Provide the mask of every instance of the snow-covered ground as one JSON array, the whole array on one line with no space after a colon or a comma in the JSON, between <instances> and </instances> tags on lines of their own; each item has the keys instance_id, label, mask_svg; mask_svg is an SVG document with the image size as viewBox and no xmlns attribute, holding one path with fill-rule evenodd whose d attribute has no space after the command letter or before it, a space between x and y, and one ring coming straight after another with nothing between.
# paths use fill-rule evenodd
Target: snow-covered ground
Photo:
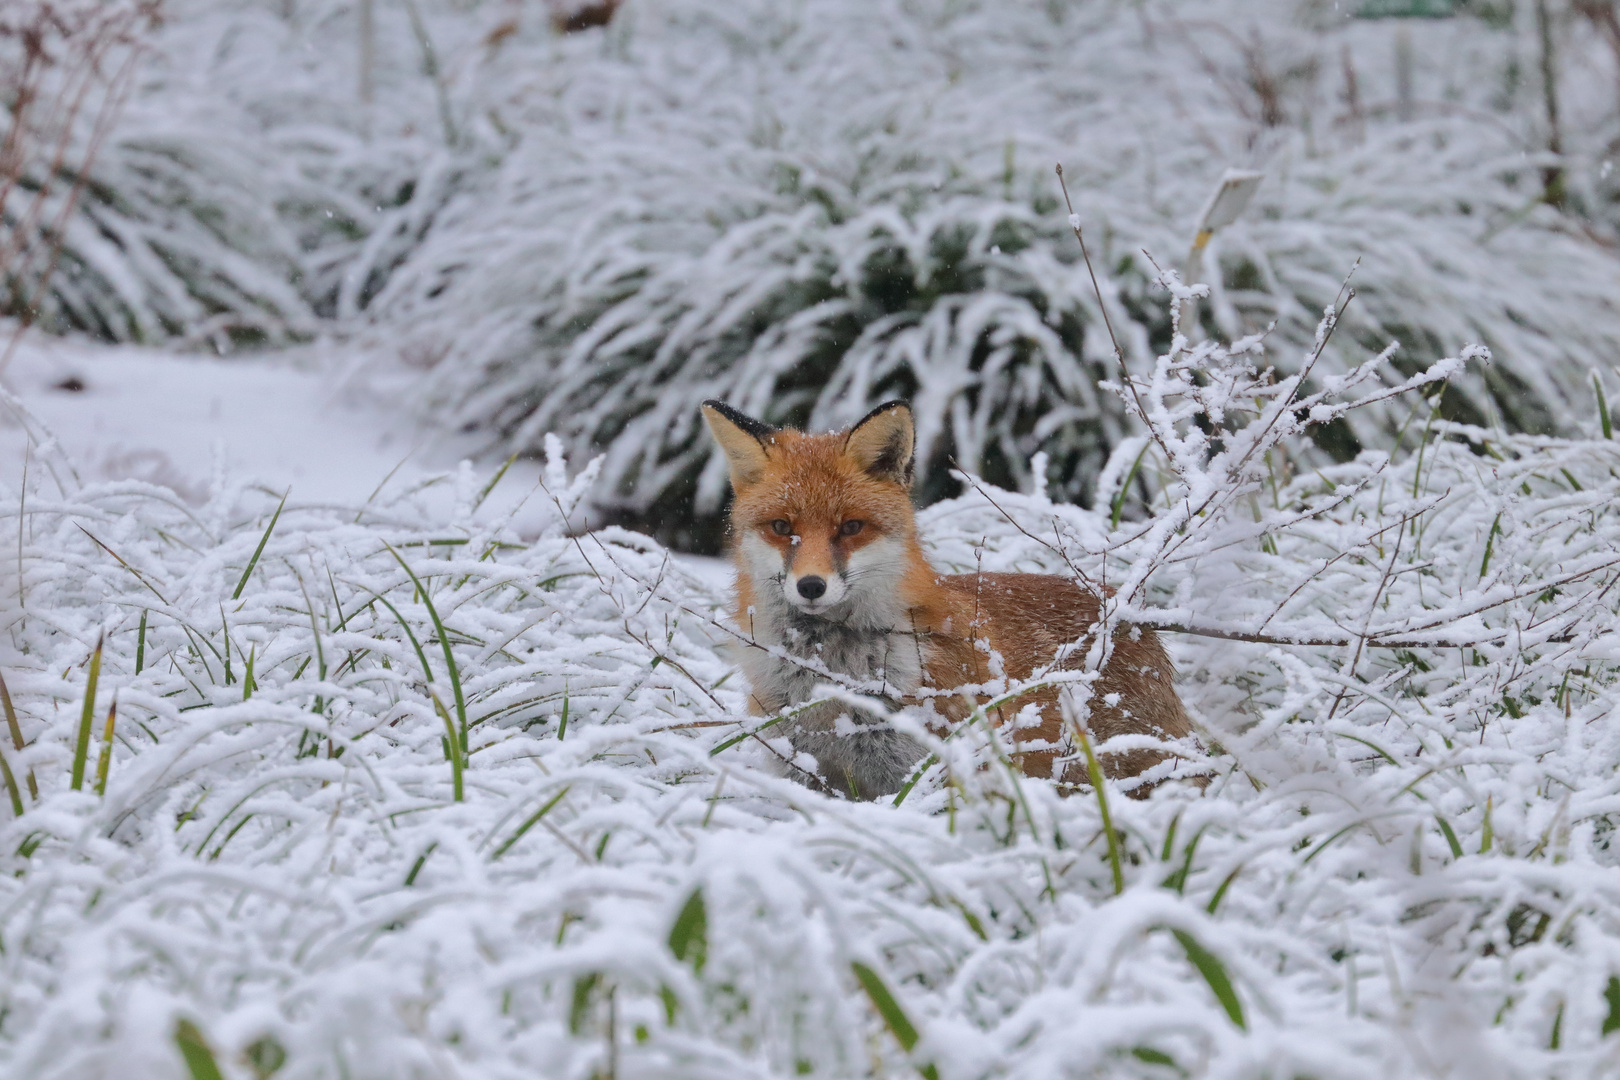
<instances>
[{"instance_id":1,"label":"snow-covered ground","mask_svg":"<svg viewBox=\"0 0 1620 1080\"><path fill-rule=\"evenodd\" d=\"M479 446L469 438L420 424L408 400L408 386L375 377L362 352L319 345L221 360L204 353L101 344L33 332L24 338L4 378L9 389L55 438L84 481L141 480L169 487L193 503L203 503L216 479L246 479L300 503L358 507L373 499L387 500L408 490L420 490L428 503L447 511L456 496L451 478L472 457L486 479L504 462L479 459ZM483 508L486 515L514 515L514 528L533 532L547 517L543 508L520 509L535 492L540 468L530 460L515 460ZM0 480L16 491L30 462L28 426L13 410L0 407Z\"/></svg>"},{"instance_id":2,"label":"snow-covered ground","mask_svg":"<svg viewBox=\"0 0 1620 1080\"><path fill-rule=\"evenodd\" d=\"M1620 445L1456 429L1393 464L1376 453L1320 473L1288 465L1301 424L1337 406L1248 371L1249 353L1172 354L1133 393L1145 434L1114 457L1103 484L1122 485L1137 455L1169 497L1153 518L1114 520L1032 494L977 488L921 517L942 567L1085 572L1140 594L1131 616L1222 633L1264 631L1271 643L1173 634L1184 689L1216 776L1208 792L1169 786L1143 802L1110 795L1113 844L1093 793L1066 798L1005 768L987 720L942 735L897 715L933 752L903 798L866 805L815 793L781 776L787 743L752 715L727 650L725 572L616 529L572 536L566 526L595 470L554 457L529 475L541 492L515 518L477 501L495 462L367 498L412 434L385 401L323 394L337 372L59 345L28 353L15 371L24 409L48 418L64 445L33 447L26 496L7 478L0 501L0 598L6 678L25 750L0 735L0 1074L31 1078L226 1077L909 1077L1605 1077L1620 1059L1620 872L1609 846L1620 808L1615 575L1620 569ZM165 453L180 491L95 470L141 450ZM1224 446L1212 450L1186 402L1223 416ZM1384 393L1376 360L1342 394ZM439 443L414 466L423 478L456 449ZM286 483L318 493L275 511ZM216 442L243 471L212 472Z\"/></svg>"}]
</instances>

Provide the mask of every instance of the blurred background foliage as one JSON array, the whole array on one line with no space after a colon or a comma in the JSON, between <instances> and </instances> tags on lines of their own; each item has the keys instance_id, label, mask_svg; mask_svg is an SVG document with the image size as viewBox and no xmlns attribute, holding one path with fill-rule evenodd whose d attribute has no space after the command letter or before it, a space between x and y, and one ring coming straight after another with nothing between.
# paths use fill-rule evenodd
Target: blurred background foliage
<instances>
[{"instance_id":1,"label":"blurred background foliage","mask_svg":"<svg viewBox=\"0 0 1620 1080\"><path fill-rule=\"evenodd\" d=\"M0 158L7 314L50 330L227 352L330 337L409 377L409 405L435 424L480 433L494 454L535 453L553 431L575 452L607 454L593 520L619 520L699 551L717 546L725 477L699 427L696 402L716 396L775 423L838 427L889 397L911 397L919 414L925 501L954 493L950 464L1026 490L1038 452L1052 495L1089 505L1097 473L1130 426L1099 383L1117 368L1052 169L1062 161L1127 365L1146 365L1170 340L1154 265L1183 268L1204 203L1227 168L1265 174L1247 213L1212 238L1201 275L1212 287L1193 332L1232 337L1268 329L1268 361L1291 369L1353 266L1356 297L1321 369L1329 374L1398 338L1395 368L1409 372L1478 340L1495 355L1430 402L1435 416L1517 431L1571 434L1597 426L1591 379L1620 356L1620 150L1620 23L1613 0L815 0L175 0L8 4L0 44L10 135ZM1322 461L1416 440L1429 418L1403 406L1316 434Z\"/></svg>"}]
</instances>

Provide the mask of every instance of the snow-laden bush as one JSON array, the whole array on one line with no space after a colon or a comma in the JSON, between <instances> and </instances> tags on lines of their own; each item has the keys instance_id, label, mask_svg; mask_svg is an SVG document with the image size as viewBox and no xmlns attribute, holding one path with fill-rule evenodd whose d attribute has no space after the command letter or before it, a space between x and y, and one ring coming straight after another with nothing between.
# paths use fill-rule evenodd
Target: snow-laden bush
<instances>
[{"instance_id":1,"label":"snow-laden bush","mask_svg":"<svg viewBox=\"0 0 1620 1080\"><path fill-rule=\"evenodd\" d=\"M449 514L404 501L326 509L221 480L201 508L137 482L80 487L38 427L44 473L0 505L19 548L0 562L15 742L0 739L8 811L0 823L0 1063L26 1077L182 1076L182 1053L242 1077L1107 1076L1591 1076L1612 1074L1620 1055L1620 903L1611 844L1620 803L1620 746L1606 721L1619 703L1620 445L1435 424L1400 461L1371 451L1323 471L1298 468L1305 430L1397 396L1432 395L1484 356L1443 360L1402 388L1381 354L1342 374L1320 373L1332 319L1291 377L1266 367L1257 341L1175 346L1113 395L1145 435L1109 459L1098 502L1148 476L1152 514L1137 522L983 484L922 516L937 562L955 569L1056 570L1115 588L1091 671L1124 618L1198 630L1171 636L1216 778L1207 792L1171 786L1133 802L1114 783L1070 797L1007 770L985 711L950 732L923 733L932 757L893 804L853 804L782 779L787 742L754 715L722 646L748 646L717 614L726 599L651 541L617 529L569 537L562 526L600 465L569 478L557 443L538 498L558 511L543 535L525 539L481 505L484 489L465 471ZM1067 684L1078 747L1085 748L1085 668L1045 676Z\"/></svg>"},{"instance_id":2,"label":"snow-laden bush","mask_svg":"<svg viewBox=\"0 0 1620 1080\"><path fill-rule=\"evenodd\" d=\"M1028 486L1027 461L1045 451L1051 490L1086 503L1103 460L1132 431L1096 385L1111 351L1051 173L1065 163L1109 309L1133 366L1168 344L1151 262L1181 264L1209 190L1229 165L1267 174L1248 215L1213 238L1204 328L1234 337L1276 321L1275 341L1301 347L1357 257L1360 297L1322 369L1399 338L1408 371L1479 340L1497 357L1447 389L1443 419L1570 435L1589 419L1588 372L1620 348L1620 266L1602 241L1613 238L1614 55L1589 17L1551 2L1563 159L1549 157L1535 5L1461 4L1452 20L1357 20L1358 5L1275 0L946 3L942 0L633 0L604 27L559 35L546 6L490 0L171 0L66 242L53 319L107 336L229 343L354 332L378 355L432 371L417 403L438 423L484 431L493 447L538 452L543 432L560 434L573 454L606 452L600 510L685 543L713 543L725 478L697 424L696 402L715 395L774 420L832 427L890 396L912 396L919 412L929 497L949 493L949 461L1008 486ZM1374 409L1320 440L1332 456L1390 443L1405 416ZM1564 213L1546 204L1548 170L1561 167Z\"/></svg>"},{"instance_id":3,"label":"snow-laden bush","mask_svg":"<svg viewBox=\"0 0 1620 1080\"><path fill-rule=\"evenodd\" d=\"M25 327L43 316L47 324L62 321L65 297L73 292L78 249L66 241L69 234L82 237L84 227L75 214L89 187L89 172L116 122L142 59L142 42L157 16L154 0L115 0L106 4L77 0L19 0L0 10L0 102L7 115L0 137L0 312L14 317ZM15 333L0 357L0 370L10 360ZM67 273L56 275L66 255Z\"/></svg>"},{"instance_id":4,"label":"snow-laden bush","mask_svg":"<svg viewBox=\"0 0 1620 1080\"><path fill-rule=\"evenodd\" d=\"M1399 28L1389 23L1300 23L1297 5L962 4L670 3L633 4L606 35L558 43L555 58L502 92L515 144L442 218L377 299L378 318L402 320L442 358L430 384L430 410L518 450L555 431L576 450L605 449L606 508L682 541L692 499L705 517L720 506L725 474L697 423L697 402L717 396L772 421L833 428L893 396L914 400L929 495L945 493L949 460L1004 485L1027 486L1026 462L1045 451L1053 491L1088 502L1098 466L1125 433L1123 417L1093 390L1111 349L1052 174L1061 160L1092 243L1106 303L1133 366L1168 343L1150 260L1177 266L1189 248L1199 208L1226 166L1262 167L1269 175L1248 218L1214 240L1208 326L1233 336L1277 322L1274 340L1301 347L1352 264L1364 255L1346 334L1324 357L1325 370L1343 370L1354 348L1400 338L1411 371L1472 341L1487 341L1496 357L1447 391L1447 418L1551 433L1588 420L1588 371L1620 346L1620 263L1539 199L1543 193L1533 95L1520 91L1493 109L1497 71L1517 61L1525 37L1469 19ZM1414 40L1417 103L1405 117L1393 109L1392 38L1398 29ZM1387 446L1404 416L1372 410L1328 444L1342 458L1361 444ZM1360 79L1355 108L1335 100L1343 78Z\"/></svg>"},{"instance_id":5,"label":"snow-laden bush","mask_svg":"<svg viewBox=\"0 0 1620 1080\"><path fill-rule=\"evenodd\" d=\"M235 344L280 344L321 331L321 317L352 312L378 287L374 273L390 270L402 247L416 243L448 177L468 167L435 156L435 147L390 123L373 139L365 113L334 84L353 85L353 13L339 6L137 0L106 4L29 0L0 20L0 84L11 112L0 173L17 186L0 204L0 256L9 284L5 310L55 330L80 330L112 340L178 341L227 351ZM421 80L384 65L377 88L400 115L410 115L409 91ZM380 35L386 59L412 34L388 21ZM46 63L32 63L29 42L45 27ZM343 60L332 50L333 24L342 28Z\"/></svg>"},{"instance_id":6,"label":"snow-laden bush","mask_svg":"<svg viewBox=\"0 0 1620 1080\"><path fill-rule=\"evenodd\" d=\"M0 312L55 330L78 329L115 340L156 340L177 336L225 348L232 338L276 342L314 330L313 314L299 290L304 253L282 221L300 170L280 164L231 111L211 102L190 54L171 33L161 56L155 48L163 7L153 0L94 3L31 0L11 5L0 19L0 87L9 113L0 154ZM306 182L302 194L310 201L330 201ZM184 67L190 78L178 78L164 66Z\"/></svg>"}]
</instances>

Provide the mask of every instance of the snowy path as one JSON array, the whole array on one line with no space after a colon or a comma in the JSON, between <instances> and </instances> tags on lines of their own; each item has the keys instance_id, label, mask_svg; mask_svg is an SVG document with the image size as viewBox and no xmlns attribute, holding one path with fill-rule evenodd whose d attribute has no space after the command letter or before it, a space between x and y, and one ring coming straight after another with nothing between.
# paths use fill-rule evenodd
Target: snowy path
<instances>
[{"instance_id":1,"label":"snowy path","mask_svg":"<svg viewBox=\"0 0 1620 1080\"><path fill-rule=\"evenodd\" d=\"M115 347L36 334L27 337L5 375L5 385L50 429L85 480L142 479L170 487L194 502L203 501L216 470L278 490L291 489L293 502L359 506L380 489L395 494L453 471L469 456L481 477L491 475L501 461L479 459L475 440L425 429L400 402L406 393L401 385L382 386L334 352L309 349L269 356L242 355L223 359L129 346ZM25 428L9 410L0 409L0 482L16 490L27 458ZM533 462L516 461L485 507L490 516L505 514L534 491L540 468ZM446 504L453 498L454 484L439 484ZM521 510L515 524L524 532L525 516Z\"/></svg>"}]
</instances>

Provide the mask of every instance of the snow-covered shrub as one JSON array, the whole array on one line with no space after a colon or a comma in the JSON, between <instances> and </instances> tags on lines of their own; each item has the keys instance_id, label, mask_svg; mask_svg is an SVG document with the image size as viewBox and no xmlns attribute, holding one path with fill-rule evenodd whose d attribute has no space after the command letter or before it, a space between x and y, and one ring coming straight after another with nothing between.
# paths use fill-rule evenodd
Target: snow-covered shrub
<instances>
[{"instance_id":1,"label":"snow-covered shrub","mask_svg":"<svg viewBox=\"0 0 1620 1080\"><path fill-rule=\"evenodd\" d=\"M1132 432L1095 382L1110 370L1101 314L1064 218L1051 167L1064 162L1129 364L1145 366L1169 341L1151 265L1179 266L1210 188L1229 165L1267 174L1248 215L1213 238L1203 328L1232 338L1277 322L1273 340L1296 352L1357 258L1359 299L1321 365L1334 372L1395 337L1408 371L1481 340L1496 356L1446 389L1441 419L1568 435L1589 422L1588 373L1620 349L1612 167L1615 55L1589 16L1553 2L1564 158L1549 157L1534 5L1461 5L1451 20L1356 19L1360 5L1274 0L947 3L943 0L634 0L601 27L559 35L552 18L573 8L489 0L167 0L164 21L68 239L56 320L115 337L179 336L216 345L328 332L353 334L375 354L431 371L416 404L438 423L484 431L493 447L537 452L548 430L578 453L606 452L600 510L684 543L713 543L725 484L696 422L696 402L717 395L773 420L832 427L889 395L913 396L926 442L928 496L948 493L947 462L1023 488L1031 455L1046 452L1050 489L1085 503L1106 455ZM1406 416L1372 409L1320 439L1331 456L1392 443ZM1565 211L1544 204L1546 169L1562 165Z\"/></svg>"},{"instance_id":2,"label":"snow-covered shrub","mask_svg":"<svg viewBox=\"0 0 1620 1080\"><path fill-rule=\"evenodd\" d=\"M0 11L0 101L8 115L0 140L0 311L26 325L43 317L46 322L60 321L64 294L73 290L77 250L66 238L84 228L74 213L87 196L90 170L110 131L114 128L140 62L143 37L157 16L154 0L97 3L80 0L19 0ZM11 357L8 345L0 367ZM68 265L56 276L64 257Z\"/></svg>"},{"instance_id":3,"label":"snow-covered shrub","mask_svg":"<svg viewBox=\"0 0 1620 1080\"><path fill-rule=\"evenodd\" d=\"M323 317L353 315L405 249L415 245L450 179L470 167L470 160L447 160L448 148L414 135L413 89L432 87L411 69L383 63L371 93L386 95L390 120L373 135L369 113L354 100L354 6L173 1L121 5L157 18L129 27L125 52L139 62L106 73L99 86L118 122L100 126L93 110L46 112L57 129L34 131L22 176L29 190L40 188L48 222L66 206L76 211L44 235L61 263L37 307L40 324L55 330L77 329L115 340L166 340L226 351L235 344L279 344L320 331ZM378 35L384 61L416 45L407 25L388 19ZM16 47L0 56L0 74L21 73L26 52ZM66 169L50 165L58 134L69 139ZM48 11L68 6L43 0L31 6ZM86 172L84 149L97 146ZM102 19L108 5L88 5Z\"/></svg>"},{"instance_id":4,"label":"snow-covered shrub","mask_svg":"<svg viewBox=\"0 0 1620 1080\"><path fill-rule=\"evenodd\" d=\"M921 524L942 567L1063 571L1119 587L1107 616L1199 629L1172 637L1215 778L1207 793L1168 786L1137 802L1113 784L1071 797L1002 768L984 715L926 737L936 759L888 806L816 794L780 776L786 741L745 710L746 692L720 646L742 635L717 617L725 597L648 539L614 529L571 538L563 525L599 466L569 477L557 443L540 491L558 513L537 538L489 516L469 471L448 514L405 500L359 509L316 508L221 480L200 509L144 483L80 486L37 426L44 473L0 502L0 534L15 528L19 552L0 560L1 661L17 726L0 735L0 1069L36 1078L182 1074L182 1053L235 1076L877 1077L1468 1076L1607 1076L1620 1060L1620 899L1613 888L1620 745L1606 720L1620 702L1616 583L1620 575L1620 443L1516 435L1437 422L1399 461L1373 451L1322 471L1299 467L1305 429L1385 397L1433 392L1483 356L1443 360L1402 391L1384 356L1320 376L1322 347L1296 362L1320 385L1268 370L1253 339L1225 346L1181 340L1114 396L1146 434L1107 462L1099 498L1150 475L1152 514L1138 522L984 484L926 511Z\"/></svg>"},{"instance_id":5,"label":"snow-covered shrub","mask_svg":"<svg viewBox=\"0 0 1620 1080\"><path fill-rule=\"evenodd\" d=\"M1340 372L1357 349L1398 337L1410 371L1473 340L1489 343L1496 357L1446 390L1445 418L1534 431L1569 431L1588 419L1588 371L1620 346L1620 263L1540 200L1534 96L1521 92L1494 110L1488 73L1515 62L1523 36L1470 19L1408 27L1327 19L1307 26L1296 5L953 4L668 3L633 4L604 36L568 40L499 98L514 144L442 217L377 298L376 318L401 321L441 359L429 385L429 411L512 449L532 448L543 431L606 453L604 508L684 543L713 527L725 476L696 420L699 400L717 396L773 421L835 427L888 397L910 396L918 413L928 496L948 491L947 461L1006 485L1027 486L1026 461L1044 451L1052 490L1088 502L1098 465L1125 434L1121 416L1093 390L1111 350L1051 173L1063 161L1129 363L1143 365L1168 342L1150 259L1176 266L1190 244L1197 210L1226 166L1262 167L1269 175L1248 218L1215 238L1206 328L1237 336L1276 321L1275 341L1301 347L1357 258L1359 299L1322 366ZM1397 28L1419 49L1415 106L1402 116L1380 97L1394 87L1389 52ZM1391 442L1405 415L1373 409L1327 442L1336 456ZM1355 107L1334 101L1339 78L1360 79Z\"/></svg>"}]
</instances>

